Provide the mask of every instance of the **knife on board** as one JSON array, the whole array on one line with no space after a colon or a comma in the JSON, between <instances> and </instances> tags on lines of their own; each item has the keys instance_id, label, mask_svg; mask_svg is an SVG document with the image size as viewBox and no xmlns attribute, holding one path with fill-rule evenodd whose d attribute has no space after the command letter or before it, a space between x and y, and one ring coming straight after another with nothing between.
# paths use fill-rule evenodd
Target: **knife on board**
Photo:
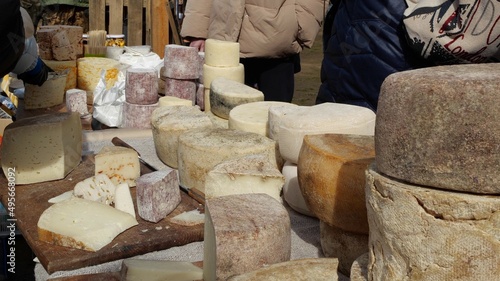
<instances>
[{"instance_id":1,"label":"knife on board","mask_svg":"<svg viewBox=\"0 0 500 281\"><path fill-rule=\"evenodd\" d=\"M149 169L153 171L157 171L157 169L151 165L141 157L140 153L134 148L124 141L118 137L113 137L111 141L115 146L119 146L128 148L132 149L137 152L140 163L141 163ZM203 192L193 188L189 189L181 186L179 184L179 188L189 196L198 202L198 203L203 204L205 203L205 196Z\"/></svg>"}]
</instances>

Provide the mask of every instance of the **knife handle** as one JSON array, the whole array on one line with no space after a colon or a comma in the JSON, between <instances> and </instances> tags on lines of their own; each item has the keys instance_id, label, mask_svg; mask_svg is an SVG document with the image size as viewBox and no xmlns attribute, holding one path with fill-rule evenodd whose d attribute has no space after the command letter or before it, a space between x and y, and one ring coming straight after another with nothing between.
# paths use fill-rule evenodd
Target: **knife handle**
<instances>
[{"instance_id":1,"label":"knife handle","mask_svg":"<svg viewBox=\"0 0 500 281\"><path fill-rule=\"evenodd\" d=\"M118 137L113 137L111 141L114 145L128 148L132 149L137 152L138 155L140 156L139 152L134 148Z\"/></svg>"}]
</instances>

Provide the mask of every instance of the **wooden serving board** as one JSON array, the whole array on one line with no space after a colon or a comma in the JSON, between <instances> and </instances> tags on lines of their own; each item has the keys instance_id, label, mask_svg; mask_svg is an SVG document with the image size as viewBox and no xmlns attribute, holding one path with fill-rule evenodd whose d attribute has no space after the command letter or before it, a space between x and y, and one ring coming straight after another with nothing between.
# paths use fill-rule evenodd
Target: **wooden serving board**
<instances>
[{"instance_id":1,"label":"wooden serving board","mask_svg":"<svg viewBox=\"0 0 500 281\"><path fill-rule=\"evenodd\" d=\"M170 222L171 218L183 212L197 209L204 213L203 206L181 191L182 201L176 209L164 219L157 223L152 223L142 220L138 215L136 206L136 216L139 224L118 235L112 242L96 252L92 252L49 244L38 240L37 223L41 213L50 206L49 199L72 189L77 182L94 175L94 160L93 155L83 156L82 163L62 180L33 184L16 186L15 193L15 209L16 225L33 251L49 274L59 271L71 270L135 256L155 251L168 249L172 247L185 245L192 242L203 241L203 224L192 226L183 226ZM0 199L3 205L7 207L8 197L7 180L4 174L0 178ZM141 174L152 172L145 167L141 166ZM131 188L132 194L135 203L135 188Z\"/></svg>"}]
</instances>

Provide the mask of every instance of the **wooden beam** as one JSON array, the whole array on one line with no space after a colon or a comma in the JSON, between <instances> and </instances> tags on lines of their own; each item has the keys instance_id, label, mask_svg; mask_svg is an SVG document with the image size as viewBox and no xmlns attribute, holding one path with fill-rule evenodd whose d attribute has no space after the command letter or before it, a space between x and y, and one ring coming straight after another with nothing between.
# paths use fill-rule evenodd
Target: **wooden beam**
<instances>
[{"instance_id":1,"label":"wooden beam","mask_svg":"<svg viewBox=\"0 0 500 281\"><path fill-rule=\"evenodd\" d=\"M105 21L105 17L106 1L104 0L91 0L93 1L89 1L89 30L106 30Z\"/></svg>"},{"instance_id":2,"label":"wooden beam","mask_svg":"<svg viewBox=\"0 0 500 281\"><path fill-rule=\"evenodd\" d=\"M151 13L152 19L152 34L151 32L152 40L152 51L159 55L163 59L165 46L169 44L169 21L167 12L168 4L168 0L152 0L152 9Z\"/></svg>"},{"instance_id":3,"label":"wooden beam","mask_svg":"<svg viewBox=\"0 0 500 281\"><path fill-rule=\"evenodd\" d=\"M108 0L109 10L109 27L108 34L123 34L123 21L124 5L123 0Z\"/></svg>"},{"instance_id":4,"label":"wooden beam","mask_svg":"<svg viewBox=\"0 0 500 281\"><path fill-rule=\"evenodd\" d=\"M142 40L142 35L143 19L142 15L143 11L143 4L141 0L132 0L134 1L129 1L128 6L127 12L128 16L127 29L127 45L132 46L143 45Z\"/></svg>"}]
</instances>

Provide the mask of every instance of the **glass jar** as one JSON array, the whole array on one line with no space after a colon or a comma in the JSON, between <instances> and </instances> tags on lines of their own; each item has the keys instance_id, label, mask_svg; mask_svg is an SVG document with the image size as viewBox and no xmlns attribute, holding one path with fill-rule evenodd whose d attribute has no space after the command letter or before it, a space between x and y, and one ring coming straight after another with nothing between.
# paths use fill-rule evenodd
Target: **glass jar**
<instances>
[{"instance_id":1,"label":"glass jar","mask_svg":"<svg viewBox=\"0 0 500 281\"><path fill-rule=\"evenodd\" d=\"M106 36L106 46L120 47L124 47L125 45L125 35L121 34L117 34L115 35L111 34Z\"/></svg>"}]
</instances>

